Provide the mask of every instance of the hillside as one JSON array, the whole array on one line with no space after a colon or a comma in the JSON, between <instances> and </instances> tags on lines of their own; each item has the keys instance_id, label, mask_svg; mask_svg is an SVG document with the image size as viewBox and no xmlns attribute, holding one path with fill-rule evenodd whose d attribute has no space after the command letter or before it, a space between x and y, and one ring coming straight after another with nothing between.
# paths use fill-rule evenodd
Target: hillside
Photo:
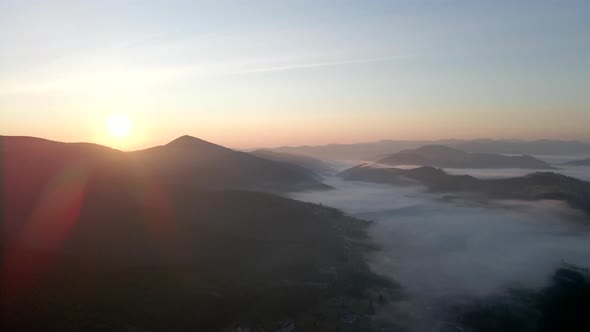
<instances>
[{"instance_id":1,"label":"hillside","mask_svg":"<svg viewBox=\"0 0 590 332\"><path fill-rule=\"evenodd\" d=\"M493 296L483 299L468 301L453 309L453 326L457 326L467 331L501 331L508 332L531 331L545 332L562 331L586 331L590 329L590 318L585 310L590 304L590 274L587 269L565 264L554 272L549 281L547 286L539 290L524 288L512 289L504 294Z\"/></svg>"},{"instance_id":2,"label":"hillside","mask_svg":"<svg viewBox=\"0 0 590 332\"><path fill-rule=\"evenodd\" d=\"M19 243L4 243L3 302L9 330L36 330L53 331L74 330L95 331L128 329L146 331L195 330L215 330L234 326L271 328L286 319L293 321L296 327L303 329L330 330L347 327L342 322L337 303L346 303L359 318L369 311L373 292L390 285L371 273L363 260L363 252L371 246L365 235L365 222L342 216L338 211L265 194L233 191L212 193L180 192L171 193L167 190L165 205L159 206L153 201L132 201L123 194L89 193L77 219L71 229L66 230L62 241L49 241L46 246L26 245L39 239L38 229L21 229L14 233L4 234L5 238L20 238ZM59 228L59 220L44 219ZM356 323L366 326L367 320ZM324 317L318 321L317 312Z\"/></svg>"},{"instance_id":3,"label":"hillside","mask_svg":"<svg viewBox=\"0 0 590 332\"><path fill-rule=\"evenodd\" d=\"M15 182L24 181L23 185L39 187L49 181L49 177L59 173L74 169L92 174L99 173L105 176L126 176L130 173L140 172L158 178L163 178L167 181L178 181L184 185L191 185L202 188L249 189L272 191L292 191L312 189L328 189L328 187L302 169L296 169L285 164L256 157L246 153L233 150L189 136L183 136L166 145L133 152L125 152L90 143L64 143L29 137L18 137L0 136L1 159L11 173L18 174L18 178L14 176L8 180Z\"/></svg>"},{"instance_id":4,"label":"hillside","mask_svg":"<svg viewBox=\"0 0 590 332\"><path fill-rule=\"evenodd\" d=\"M346 180L385 183L396 185L405 185L418 184L426 186L432 191L447 192L477 193L500 199L523 199L528 200L549 199L562 200L574 207L590 213L590 183L563 175L550 172L538 172L519 177L500 179L480 179L466 175L449 175L442 170L431 167L421 167L407 170L392 168L376 168L365 165L360 165L340 173L340 177Z\"/></svg>"},{"instance_id":5,"label":"hillside","mask_svg":"<svg viewBox=\"0 0 590 332\"><path fill-rule=\"evenodd\" d=\"M270 150L260 149L249 153L257 157L273 161L286 163L294 166L303 168L309 171L318 175L328 175L333 173L334 169L327 163L321 160L307 156L287 153L275 152Z\"/></svg>"},{"instance_id":6,"label":"hillside","mask_svg":"<svg viewBox=\"0 0 590 332\"><path fill-rule=\"evenodd\" d=\"M590 144L585 142L573 141L551 140L536 140L532 141L512 140L501 140L482 139L478 140L474 140L461 142L453 146L463 151L474 152L502 154L519 154L542 155L565 155L586 154L590 153Z\"/></svg>"},{"instance_id":7,"label":"hillside","mask_svg":"<svg viewBox=\"0 0 590 332\"><path fill-rule=\"evenodd\" d=\"M0 136L0 163L3 167L0 179L4 194L3 198L5 215L15 215L17 220L29 212L42 198L61 194L60 190L66 190L68 194L80 195L80 199L89 192L97 190L107 196L111 194L121 194L116 189L127 191L125 185L135 189L140 188L165 185L175 190L184 190L257 189L273 191L306 189L320 189L329 188L302 170L294 169L285 164L266 160L191 137L184 136L166 145L136 152L124 152L95 144L81 143L64 143L29 137L16 137ZM55 204L63 203L56 200Z\"/></svg>"},{"instance_id":8,"label":"hillside","mask_svg":"<svg viewBox=\"0 0 590 332\"><path fill-rule=\"evenodd\" d=\"M184 172L156 174L153 165L145 166L137 161L146 157L88 144L67 144L28 138L3 138L1 153L3 168L0 207L2 215L2 317L4 330L19 331L110 330L157 331L218 330L231 327L275 329L286 321L304 330L365 329L369 323L366 318L356 320L353 325L343 322L342 316L352 314L365 317L380 289L392 286L371 272L363 259L364 252L373 248L366 234L367 222L344 216L337 210L263 193L205 188L186 181ZM193 139L174 142L172 147L163 147L164 155L178 156L193 143ZM231 159L233 155L221 147L202 144L200 153ZM351 311L342 312L338 308L344 303ZM248 156L244 160L251 162L256 157ZM273 162L261 161L263 166Z\"/></svg>"},{"instance_id":9,"label":"hillside","mask_svg":"<svg viewBox=\"0 0 590 332\"><path fill-rule=\"evenodd\" d=\"M348 144L333 144L313 146L305 146L291 147L287 146L274 148L269 150L277 152L304 155L319 159L330 160L372 160L377 156L388 154L406 149L416 148L428 144L434 144L434 141L406 141L384 140L377 142L358 143ZM439 144L445 144L450 142L445 141Z\"/></svg>"},{"instance_id":10,"label":"hillside","mask_svg":"<svg viewBox=\"0 0 590 332\"><path fill-rule=\"evenodd\" d=\"M427 145L415 149L402 151L379 160L378 163L395 166L404 165L430 166L448 168L515 168L538 169L553 169L550 165L542 161L531 156L507 156L495 154L477 153L469 153L445 146L439 145Z\"/></svg>"},{"instance_id":11,"label":"hillside","mask_svg":"<svg viewBox=\"0 0 590 332\"><path fill-rule=\"evenodd\" d=\"M229 188L250 189L274 191L292 191L314 189L328 189L329 187L323 184L303 169L291 167L283 163L265 159L243 152L236 151L189 136L183 136L165 145L130 153L133 158L141 163L148 172L160 177L165 177L172 181L179 178L185 184L191 184L211 188Z\"/></svg>"},{"instance_id":12,"label":"hillside","mask_svg":"<svg viewBox=\"0 0 590 332\"><path fill-rule=\"evenodd\" d=\"M444 145L464 151L478 153L507 154L550 155L563 155L586 154L590 153L590 143L571 141L547 140L528 141L516 140L499 140L485 139L467 140L447 139L445 140L384 140L375 142L344 144L334 144L311 146L278 147L270 150L277 152L282 152L305 155L320 159L337 160L374 160L378 156L389 155L407 149L415 149L425 145Z\"/></svg>"},{"instance_id":13,"label":"hillside","mask_svg":"<svg viewBox=\"0 0 590 332\"><path fill-rule=\"evenodd\" d=\"M565 163L565 165L576 166L590 166L590 158L587 158L583 159L573 160Z\"/></svg>"}]
</instances>

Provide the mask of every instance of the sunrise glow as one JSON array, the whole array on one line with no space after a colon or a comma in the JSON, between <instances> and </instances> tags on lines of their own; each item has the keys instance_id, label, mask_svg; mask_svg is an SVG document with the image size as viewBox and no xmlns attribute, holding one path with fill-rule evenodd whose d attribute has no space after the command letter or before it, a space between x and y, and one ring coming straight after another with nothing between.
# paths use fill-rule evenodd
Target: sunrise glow
<instances>
[{"instance_id":1,"label":"sunrise glow","mask_svg":"<svg viewBox=\"0 0 590 332\"><path fill-rule=\"evenodd\" d=\"M130 119L127 115L123 114L115 114L110 116L106 123L106 127L110 135L114 138L120 140L128 138L132 130L132 123Z\"/></svg>"}]
</instances>

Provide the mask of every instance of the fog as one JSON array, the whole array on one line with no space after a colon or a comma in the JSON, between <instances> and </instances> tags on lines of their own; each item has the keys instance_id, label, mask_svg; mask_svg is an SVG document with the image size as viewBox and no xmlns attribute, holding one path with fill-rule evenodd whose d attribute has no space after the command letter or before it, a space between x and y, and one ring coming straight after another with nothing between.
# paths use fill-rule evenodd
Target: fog
<instances>
[{"instance_id":1,"label":"fog","mask_svg":"<svg viewBox=\"0 0 590 332\"><path fill-rule=\"evenodd\" d=\"M540 170L530 169L517 169L509 168L507 169L444 169L447 173L456 175L465 174L473 176L478 178L485 179L516 177L540 171ZM586 166L579 166L559 165L557 170L541 170L542 171L547 171L554 172L586 181L590 181L590 167Z\"/></svg>"},{"instance_id":2,"label":"fog","mask_svg":"<svg viewBox=\"0 0 590 332\"><path fill-rule=\"evenodd\" d=\"M449 168L442 168L446 173L454 175L470 175L482 179L493 179L517 177L537 172L545 172L547 171L561 174L586 181L590 181L590 166L581 166L559 165L555 169L545 170L532 169L510 168L482 169L463 168L459 169ZM371 164L372 167L376 167L410 169L421 167L418 165L404 165L394 166L372 163ZM364 163L365 162L358 162L354 165L349 166L351 167Z\"/></svg>"},{"instance_id":3,"label":"fog","mask_svg":"<svg viewBox=\"0 0 590 332\"><path fill-rule=\"evenodd\" d=\"M317 202L338 208L353 216L374 221L370 229L371 236L382 249L368 256L371 267L377 272L400 284L404 295L404 300L394 301L383 315L401 317L417 331L437 331L444 324L446 307L468 299L479 298L501 293L512 287L539 288L545 286L551 273L564 262L586 267L590 266L590 227L586 216L558 202L552 201L535 202L470 200L456 196L429 194L421 187L398 187L360 182L346 182L332 177L325 182L334 187L331 191L301 193L292 196L300 200Z\"/></svg>"},{"instance_id":4,"label":"fog","mask_svg":"<svg viewBox=\"0 0 590 332\"><path fill-rule=\"evenodd\" d=\"M552 156L548 155L535 155L535 157L548 163L557 169L544 170L532 169L512 168L476 169L463 169L443 168L447 173L455 175L469 175L483 179L490 179L516 177L540 171L547 171L554 172L586 181L590 181L590 166L581 166L565 165L566 162L585 158L588 156L580 155ZM354 166L364 163L369 163L373 167L377 167L410 169L420 167L419 165L400 165L394 166L376 163L370 160L349 160L347 161L332 161L331 164L336 170L341 171Z\"/></svg>"}]
</instances>

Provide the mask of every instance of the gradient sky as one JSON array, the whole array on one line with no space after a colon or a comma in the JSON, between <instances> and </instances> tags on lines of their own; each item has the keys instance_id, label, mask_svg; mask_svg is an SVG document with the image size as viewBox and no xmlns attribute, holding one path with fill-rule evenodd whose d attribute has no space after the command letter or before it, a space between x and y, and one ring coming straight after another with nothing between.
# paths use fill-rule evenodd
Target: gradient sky
<instances>
[{"instance_id":1,"label":"gradient sky","mask_svg":"<svg viewBox=\"0 0 590 332\"><path fill-rule=\"evenodd\" d=\"M164 143L182 134L189 134L224 145L240 148L266 146L341 143L387 139L485 138L552 138L590 141L590 1L302 1L50 1L0 0L0 134L37 136L64 141L90 141L130 150ZM127 140L115 140L104 128L110 114L127 114L133 121L133 133Z\"/></svg>"}]
</instances>

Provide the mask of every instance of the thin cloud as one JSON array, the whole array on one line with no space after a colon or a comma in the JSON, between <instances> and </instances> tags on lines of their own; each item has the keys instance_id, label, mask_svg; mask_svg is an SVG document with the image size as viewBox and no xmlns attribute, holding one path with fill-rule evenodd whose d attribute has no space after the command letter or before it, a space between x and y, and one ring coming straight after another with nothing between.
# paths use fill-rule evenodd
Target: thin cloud
<instances>
[{"instance_id":1,"label":"thin cloud","mask_svg":"<svg viewBox=\"0 0 590 332\"><path fill-rule=\"evenodd\" d=\"M348 60L329 62L312 63L296 64L289 65L268 67L258 68L247 70L234 71L227 74L232 75L270 72L285 71L312 68L344 65L369 63L390 61L396 59L400 58L402 56L396 55L392 56L373 58L368 58Z\"/></svg>"},{"instance_id":2,"label":"thin cloud","mask_svg":"<svg viewBox=\"0 0 590 332\"><path fill-rule=\"evenodd\" d=\"M327 62L303 63L278 66L265 66L249 69L243 69L245 64L235 63L210 63L190 65L176 65L168 67L136 68L129 67L124 69L106 67L99 70L83 67L70 75L64 75L61 71L59 77L55 73L55 68L51 68L44 73L38 73L35 78L28 76L19 79L0 82L0 95L29 93L70 92L79 92L105 91L110 90L119 92L131 89L140 89L181 78L188 77L205 79L216 76L227 76L284 71L356 64L383 62L399 59L403 55L392 55L392 56L365 58ZM131 48L136 45L159 37L163 34L154 34L146 37L111 45L109 49L113 50Z\"/></svg>"}]
</instances>

